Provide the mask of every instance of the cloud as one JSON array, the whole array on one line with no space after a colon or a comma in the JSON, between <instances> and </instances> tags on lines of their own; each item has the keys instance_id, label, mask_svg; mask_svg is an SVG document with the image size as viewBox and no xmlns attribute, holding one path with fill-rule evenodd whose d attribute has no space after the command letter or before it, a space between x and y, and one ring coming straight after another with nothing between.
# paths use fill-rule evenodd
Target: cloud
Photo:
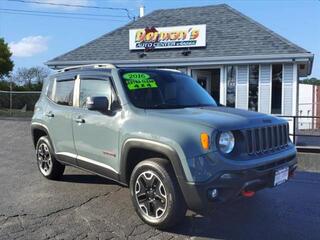
<instances>
[{"instance_id":1,"label":"cloud","mask_svg":"<svg viewBox=\"0 0 320 240\"><path fill-rule=\"evenodd\" d=\"M17 42L13 42L9 43L9 45L10 49L15 57L30 57L40 53L45 52L48 48L47 43L48 45L48 37L44 37L44 36L39 35L37 36L29 36L21 39L21 40Z\"/></svg>"}]
</instances>

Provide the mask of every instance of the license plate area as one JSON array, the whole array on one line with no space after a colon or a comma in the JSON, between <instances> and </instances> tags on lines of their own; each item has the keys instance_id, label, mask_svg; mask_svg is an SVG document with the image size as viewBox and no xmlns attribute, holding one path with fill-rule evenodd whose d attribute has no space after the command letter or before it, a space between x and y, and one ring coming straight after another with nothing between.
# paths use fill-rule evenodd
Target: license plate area
<instances>
[{"instance_id":1,"label":"license plate area","mask_svg":"<svg viewBox=\"0 0 320 240\"><path fill-rule=\"evenodd\" d=\"M277 186L287 181L288 180L289 172L289 167L284 167L286 168L281 168L275 171L274 184L274 186Z\"/></svg>"}]
</instances>

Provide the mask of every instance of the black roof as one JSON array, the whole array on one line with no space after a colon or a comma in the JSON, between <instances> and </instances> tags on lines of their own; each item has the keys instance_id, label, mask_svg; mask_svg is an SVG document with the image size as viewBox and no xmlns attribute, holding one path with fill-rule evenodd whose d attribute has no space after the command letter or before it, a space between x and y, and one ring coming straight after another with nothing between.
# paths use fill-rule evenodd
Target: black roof
<instances>
[{"instance_id":1,"label":"black roof","mask_svg":"<svg viewBox=\"0 0 320 240\"><path fill-rule=\"evenodd\" d=\"M187 57L181 54L181 49L165 49L152 51L147 53L143 60L160 59L178 59L197 58L214 57L267 55L294 54L309 53L308 51L298 46L270 30L253 20L227 5L226 4L208 6L157 10L124 26L106 34L82 46L55 58L46 63L50 66L58 65L69 62L98 62L104 61L116 64L119 61L139 61L138 50L129 51L129 29L142 28L153 26L160 27L206 24L207 32L206 40L207 44L205 48L192 48L191 53Z\"/></svg>"}]
</instances>

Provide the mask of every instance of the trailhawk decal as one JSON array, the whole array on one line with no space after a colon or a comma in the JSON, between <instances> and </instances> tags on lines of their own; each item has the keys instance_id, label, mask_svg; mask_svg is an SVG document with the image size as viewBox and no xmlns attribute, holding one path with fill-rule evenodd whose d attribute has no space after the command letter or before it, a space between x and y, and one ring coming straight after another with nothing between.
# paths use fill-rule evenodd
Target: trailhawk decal
<instances>
[{"instance_id":1,"label":"trailhawk decal","mask_svg":"<svg viewBox=\"0 0 320 240\"><path fill-rule=\"evenodd\" d=\"M145 89L150 88L157 88L158 86L155 80L149 78L151 76L145 73L135 72L131 72L129 73L125 73L123 76L123 77L126 81L127 86L129 90Z\"/></svg>"}]
</instances>

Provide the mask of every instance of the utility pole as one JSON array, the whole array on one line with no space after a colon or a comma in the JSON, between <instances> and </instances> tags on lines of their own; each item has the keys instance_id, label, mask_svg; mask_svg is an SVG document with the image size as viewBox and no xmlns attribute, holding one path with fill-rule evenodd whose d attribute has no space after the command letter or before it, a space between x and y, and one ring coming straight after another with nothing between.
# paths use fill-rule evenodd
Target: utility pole
<instances>
[{"instance_id":1,"label":"utility pole","mask_svg":"<svg viewBox=\"0 0 320 240\"><path fill-rule=\"evenodd\" d=\"M12 76L10 76L10 106L9 113L11 117L12 115Z\"/></svg>"}]
</instances>

